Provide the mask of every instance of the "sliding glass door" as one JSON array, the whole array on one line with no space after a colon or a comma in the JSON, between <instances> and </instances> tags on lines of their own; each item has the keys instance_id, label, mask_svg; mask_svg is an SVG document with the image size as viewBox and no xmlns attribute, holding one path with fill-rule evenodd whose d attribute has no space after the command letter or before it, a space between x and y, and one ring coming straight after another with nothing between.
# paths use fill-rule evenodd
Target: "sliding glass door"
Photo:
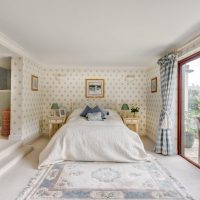
<instances>
[{"instance_id":1,"label":"sliding glass door","mask_svg":"<svg viewBox=\"0 0 200 200\"><path fill-rule=\"evenodd\" d=\"M179 128L179 141L178 139L179 154L200 168L200 140L199 142L200 132L199 122L200 116L200 52L179 62L179 92L178 104L179 104L178 114Z\"/></svg>"}]
</instances>

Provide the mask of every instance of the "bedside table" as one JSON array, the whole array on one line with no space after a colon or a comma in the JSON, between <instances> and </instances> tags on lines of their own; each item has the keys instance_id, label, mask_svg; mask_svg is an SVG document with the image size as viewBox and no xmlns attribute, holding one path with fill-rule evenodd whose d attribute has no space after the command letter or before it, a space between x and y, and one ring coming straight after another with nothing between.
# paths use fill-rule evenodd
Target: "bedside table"
<instances>
[{"instance_id":1,"label":"bedside table","mask_svg":"<svg viewBox=\"0 0 200 200\"><path fill-rule=\"evenodd\" d=\"M138 133L139 129L139 118L137 117L131 117L127 116L129 117L122 116L122 121L123 119L124 124L126 124L128 128Z\"/></svg>"},{"instance_id":2,"label":"bedside table","mask_svg":"<svg viewBox=\"0 0 200 200\"><path fill-rule=\"evenodd\" d=\"M49 118L49 137L53 137L51 136L54 135L54 134L61 126L65 124L67 117L68 116L62 117L56 116L52 116L50 117Z\"/></svg>"}]
</instances>

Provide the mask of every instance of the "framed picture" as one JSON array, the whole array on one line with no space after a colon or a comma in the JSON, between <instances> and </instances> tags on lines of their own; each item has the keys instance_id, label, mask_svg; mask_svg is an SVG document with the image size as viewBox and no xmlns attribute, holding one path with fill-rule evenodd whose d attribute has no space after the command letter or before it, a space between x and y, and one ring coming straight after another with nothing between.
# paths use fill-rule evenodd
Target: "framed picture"
<instances>
[{"instance_id":1,"label":"framed picture","mask_svg":"<svg viewBox=\"0 0 200 200\"><path fill-rule=\"evenodd\" d=\"M151 93L153 93L157 92L157 77L153 78L151 80Z\"/></svg>"},{"instance_id":2,"label":"framed picture","mask_svg":"<svg viewBox=\"0 0 200 200\"><path fill-rule=\"evenodd\" d=\"M34 91L38 91L38 77L33 75L31 77L31 90Z\"/></svg>"},{"instance_id":3,"label":"framed picture","mask_svg":"<svg viewBox=\"0 0 200 200\"><path fill-rule=\"evenodd\" d=\"M59 109L59 117L65 117L66 115L66 110L64 109Z\"/></svg>"},{"instance_id":4,"label":"framed picture","mask_svg":"<svg viewBox=\"0 0 200 200\"><path fill-rule=\"evenodd\" d=\"M86 98L104 98L104 79L86 79L85 82L85 94Z\"/></svg>"}]
</instances>

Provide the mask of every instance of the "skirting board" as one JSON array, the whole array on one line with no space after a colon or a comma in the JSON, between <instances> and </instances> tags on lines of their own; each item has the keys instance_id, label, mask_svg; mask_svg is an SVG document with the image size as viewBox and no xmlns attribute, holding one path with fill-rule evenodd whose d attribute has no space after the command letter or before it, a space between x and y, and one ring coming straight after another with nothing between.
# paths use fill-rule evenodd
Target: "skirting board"
<instances>
[{"instance_id":1,"label":"skirting board","mask_svg":"<svg viewBox=\"0 0 200 200\"><path fill-rule=\"evenodd\" d=\"M147 134L145 136L151 141L154 143L157 141L152 137Z\"/></svg>"},{"instance_id":2,"label":"skirting board","mask_svg":"<svg viewBox=\"0 0 200 200\"><path fill-rule=\"evenodd\" d=\"M38 139L38 138L42 136L42 134L37 134L33 135L24 139L23 142L24 145L31 143Z\"/></svg>"},{"instance_id":3,"label":"skirting board","mask_svg":"<svg viewBox=\"0 0 200 200\"><path fill-rule=\"evenodd\" d=\"M12 134L9 136L9 140L14 141L19 141L20 143L20 140L23 144L27 144L32 142L39 138L41 135L44 135L42 134L38 134L40 133L36 134L35 134L31 136L24 139L21 138L21 135L17 135L16 133L16 135Z\"/></svg>"}]
</instances>

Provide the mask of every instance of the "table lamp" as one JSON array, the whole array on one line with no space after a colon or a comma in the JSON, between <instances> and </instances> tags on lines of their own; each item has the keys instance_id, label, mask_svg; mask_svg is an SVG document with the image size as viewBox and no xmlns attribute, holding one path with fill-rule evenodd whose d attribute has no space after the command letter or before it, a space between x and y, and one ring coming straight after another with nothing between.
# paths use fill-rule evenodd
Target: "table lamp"
<instances>
[{"instance_id":1,"label":"table lamp","mask_svg":"<svg viewBox=\"0 0 200 200\"><path fill-rule=\"evenodd\" d=\"M128 109L129 111L129 107L128 104L123 104L121 108L122 111L124 111L124 115Z\"/></svg>"},{"instance_id":2,"label":"table lamp","mask_svg":"<svg viewBox=\"0 0 200 200\"><path fill-rule=\"evenodd\" d=\"M53 111L53 116L56 116L56 110L60 109L59 108L58 104L57 103L53 103L51 107L51 108L54 112Z\"/></svg>"}]
</instances>

